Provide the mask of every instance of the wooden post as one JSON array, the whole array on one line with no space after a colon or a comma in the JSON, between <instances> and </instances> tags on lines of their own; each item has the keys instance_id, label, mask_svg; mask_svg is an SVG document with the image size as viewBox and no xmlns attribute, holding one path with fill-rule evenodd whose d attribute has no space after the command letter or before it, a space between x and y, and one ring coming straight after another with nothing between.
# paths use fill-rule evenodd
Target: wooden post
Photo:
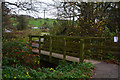
<instances>
[{"instance_id":1,"label":"wooden post","mask_svg":"<svg viewBox=\"0 0 120 80\"><path fill-rule=\"evenodd\" d=\"M29 35L29 40L30 52L32 52L32 37L33 36Z\"/></svg>"},{"instance_id":2,"label":"wooden post","mask_svg":"<svg viewBox=\"0 0 120 80\"><path fill-rule=\"evenodd\" d=\"M100 54L103 55L103 39L101 37L100 46ZM102 57L101 55L101 59L102 61Z\"/></svg>"},{"instance_id":3,"label":"wooden post","mask_svg":"<svg viewBox=\"0 0 120 80\"><path fill-rule=\"evenodd\" d=\"M64 38L64 50L63 59L65 62L66 58L66 38Z\"/></svg>"},{"instance_id":4,"label":"wooden post","mask_svg":"<svg viewBox=\"0 0 120 80\"><path fill-rule=\"evenodd\" d=\"M84 61L84 45L85 47L84 39L80 39L80 52L79 59L79 63L80 63Z\"/></svg>"},{"instance_id":5,"label":"wooden post","mask_svg":"<svg viewBox=\"0 0 120 80\"><path fill-rule=\"evenodd\" d=\"M52 59L52 37L50 37L50 53L49 60L51 63Z\"/></svg>"},{"instance_id":6,"label":"wooden post","mask_svg":"<svg viewBox=\"0 0 120 80\"><path fill-rule=\"evenodd\" d=\"M41 37L39 35L39 57L41 54Z\"/></svg>"}]
</instances>

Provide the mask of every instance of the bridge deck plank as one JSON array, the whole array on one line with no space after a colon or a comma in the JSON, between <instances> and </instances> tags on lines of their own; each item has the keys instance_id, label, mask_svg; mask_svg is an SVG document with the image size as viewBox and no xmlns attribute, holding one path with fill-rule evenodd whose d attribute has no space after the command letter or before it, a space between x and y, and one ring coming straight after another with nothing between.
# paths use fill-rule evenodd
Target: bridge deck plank
<instances>
[{"instance_id":1,"label":"bridge deck plank","mask_svg":"<svg viewBox=\"0 0 120 80\"><path fill-rule=\"evenodd\" d=\"M66 60L70 61L79 62L79 58L66 55ZM61 54L52 52L52 57L59 58L59 59L63 59L63 55ZM41 54L49 56L50 54L51 53L47 51L41 50ZM39 53L39 50L33 49L32 52Z\"/></svg>"},{"instance_id":2,"label":"bridge deck plank","mask_svg":"<svg viewBox=\"0 0 120 80\"><path fill-rule=\"evenodd\" d=\"M79 62L79 58L71 56L66 55L66 60L68 61ZM59 58L59 59L63 59L63 55L61 54L52 52L52 57ZM84 62L88 63L89 62L93 63L91 64L95 64L102 63L94 60L90 60L84 59ZM50 52L42 50L41 49L41 54L49 56L50 54ZM32 52L39 53L39 50L33 49Z\"/></svg>"}]
</instances>

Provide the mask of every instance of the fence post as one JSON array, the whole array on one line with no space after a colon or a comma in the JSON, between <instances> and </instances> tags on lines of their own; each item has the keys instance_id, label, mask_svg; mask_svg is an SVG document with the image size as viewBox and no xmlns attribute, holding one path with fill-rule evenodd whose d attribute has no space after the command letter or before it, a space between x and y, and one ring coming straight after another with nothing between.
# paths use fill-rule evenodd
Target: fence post
<instances>
[{"instance_id":1,"label":"fence post","mask_svg":"<svg viewBox=\"0 0 120 80\"><path fill-rule=\"evenodd\" d=\"M102 49L103 45L103 39L101 37L100 46L100 54L103 55L102 52L103 54L103 47ZM102 61L102 57L101 55L101 59Z\"/></svg>"},{"instance_id":2,"label":"fence post","mask_svg":"<svg viewBox=\"0 0 120 80\"><path fill-rule=\"evenodd\" d=\"M41 37L39 35L39 57L41 54Z\"/></svg>"},{"instance_id":3,"label":"fence post","mask_svg":"<svg viewBox=\"0 0 120 80\"><path fill-rule=\"evenodd\" d=\"M63 59L65 62L66 58L66 38L64 38L64 50Z\"/></svg>"},{"instance_id":4,"label":"fence post","mask_svg":"<svg viewBox=\"0 0 120 80\"><path fill-rule=\"evenodd\" d=\"M80 63L84 61L84 45L85 47L84 39L80 39L80 52L79 59L79 63Z\"/></svg>"},{"instance_id":5,"label":"fence post","mask_svg":"<svg viewBox=\"0 0 120 80\"><path fill-rule=\"evenodd\" d=\"M50 53L49 60L51 63L52 59L52 37L50 35Z\"/></svg>"},{"instance_id":6,"label":"fence post","mask_svg":"<svg viewBox=\"0 0 120 80\"><path fill-rule=\"evenodd\" d=\"M30 52L32 52L32 37L33 36L29 35L29 40Z\"/></svg>"}]
</instances>

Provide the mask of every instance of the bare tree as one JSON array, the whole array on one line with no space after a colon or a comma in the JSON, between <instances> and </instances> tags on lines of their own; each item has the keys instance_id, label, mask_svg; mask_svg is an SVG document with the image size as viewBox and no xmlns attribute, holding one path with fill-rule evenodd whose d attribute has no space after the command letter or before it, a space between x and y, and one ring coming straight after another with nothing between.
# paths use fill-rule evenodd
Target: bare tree
<instances>
[{"instance_id":1,"label":"bare tree","mask_svg":"<svg viewBox=\"0 0 120 80\"><path fill-rule=\"evenodd\" d=\"M111 7L116 3L108 2L95 2L97 3L89 2L90 3L80 2L56 2L58 6L56 7L58 10L58 18L65 19L69 18L71 20L72 17L72 25L74 28L74 24L76 17L77 19L77 21L79 25L77 26L79 30L80 33L84 35L88 35L88 34L92 36L94 35L95 36L102 36L103 32L104 34L105 26L107 26L107 24L109 20L110 12L113 8Z\"/></svg>"}]
</instances>

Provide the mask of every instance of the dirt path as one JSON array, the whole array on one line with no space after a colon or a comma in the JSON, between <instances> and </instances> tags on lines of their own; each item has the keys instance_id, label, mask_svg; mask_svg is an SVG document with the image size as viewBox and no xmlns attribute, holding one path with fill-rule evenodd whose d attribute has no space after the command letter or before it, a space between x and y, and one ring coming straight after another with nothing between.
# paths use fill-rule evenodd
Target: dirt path
<instances>
[{"instance_id":1,"label":"dirt path","mask_svg":"<svg viewBox=\"0 0 120 80\"><path fill-rule=\"evenodd\" d=\"M93 75L93 78L118 78L118 76L120 80L120 66L119 66L115 64L110 64L103 62L101 62L97 64L94 64L96 68L95 75Z\"/></svg>"}]
</instances>

